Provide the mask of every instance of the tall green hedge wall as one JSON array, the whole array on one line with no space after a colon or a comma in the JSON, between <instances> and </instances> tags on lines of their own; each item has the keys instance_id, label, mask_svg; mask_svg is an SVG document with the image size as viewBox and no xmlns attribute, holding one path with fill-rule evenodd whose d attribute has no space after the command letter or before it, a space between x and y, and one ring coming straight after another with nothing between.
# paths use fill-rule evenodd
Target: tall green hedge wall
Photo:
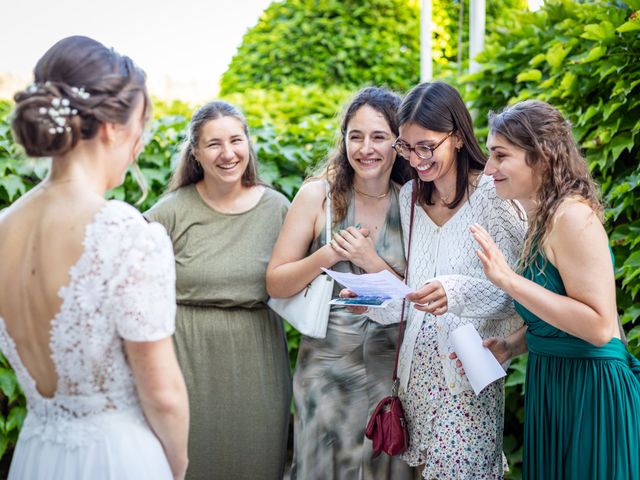
<instances>
[{"instance_id":1,"label":"tall green hedge wall","mask_svg":"<svg viewBox=\"0 0 640 480\"><path fill-rule=\"evenodd\" d=\"M420 0L288 0L273 2L264 12L256 26L248 31L221 80L222 95L254 88L279 89L286 85L319 85L325 87L340 86L353 89L370 84L390 87L403 92L419 81L420 47ZM455 67L452 63L457 57L460 0L432 0L433 18L433 55L436 73L442 75L455 72ZM492 30L493 20L504 15L512 8L525 9L526 0L487 0L488 31ZM463 23L463 41L464 59L467 53L468 21ZM468 19L469 0L463 2L463 18Z\"/></svg>"}]
</instances>

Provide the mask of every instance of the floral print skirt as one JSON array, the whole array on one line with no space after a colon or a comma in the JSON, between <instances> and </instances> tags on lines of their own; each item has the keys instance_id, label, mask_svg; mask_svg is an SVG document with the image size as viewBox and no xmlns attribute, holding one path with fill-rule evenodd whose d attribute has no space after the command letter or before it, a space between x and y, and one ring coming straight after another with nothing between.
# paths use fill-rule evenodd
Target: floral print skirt
<instances>
[{"instance_id":1,"label":"floral print skirt","mask_svg":"<svg viewBox=\"0 0 640 480\"><path fill-rule=\"evenodd\" d=\"M498 381L486 387L478 397L470 390L456 395L452 394L446 384L439 351L435 324L426 317L415 345L411 374L406 392L400 392L410 436L410 447L403 455L403 459L413 466L424 464L423 478L430 480L502 479L507 466L502 450L504 403L503 381Z\"/></svg>"}]
</instances>

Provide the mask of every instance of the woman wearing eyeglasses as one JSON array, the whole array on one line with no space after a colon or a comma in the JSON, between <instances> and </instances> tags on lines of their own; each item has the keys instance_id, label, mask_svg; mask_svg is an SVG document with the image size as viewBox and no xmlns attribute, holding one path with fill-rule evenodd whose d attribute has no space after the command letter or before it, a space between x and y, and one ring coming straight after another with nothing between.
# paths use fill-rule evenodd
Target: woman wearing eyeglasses
<instances>
[{"instance_id":1,"label":"woman wearing eyeglasses","mask_svg":"<svg viewBox=\"0 0 640 480\"><path fill-rule=\"evenodd\" d=\"M409 447L402 457L412 466L420 465L424 479L501 479L506 465L502 451L503 414L504 402L502 381L493 382L476 397L466 377L458 375L449 340L450 331L471 322L483 337L503 337L520 328L522 321L515 313L511 299L486 279L468 229L478 222L493 234L511 265L515 264L520 253L525 232L525 224L514 205L498 198L491 178L482 174L485 159L474 134L471 118L459 93L453 87L441 82L419 84L407 94L399 110L399 136L394 145L396 152L409 162L417 180L404 186L399 195L405 247L407 252L412 190L417 185L411 253L407 280L414 292L406 297L415 308L409 308L408 323L399 359L400 395L405 412L410 438ZM369 310L369 317L383 323L394 321L398 314L396 308Z\"/></svg>"}]
</instances>

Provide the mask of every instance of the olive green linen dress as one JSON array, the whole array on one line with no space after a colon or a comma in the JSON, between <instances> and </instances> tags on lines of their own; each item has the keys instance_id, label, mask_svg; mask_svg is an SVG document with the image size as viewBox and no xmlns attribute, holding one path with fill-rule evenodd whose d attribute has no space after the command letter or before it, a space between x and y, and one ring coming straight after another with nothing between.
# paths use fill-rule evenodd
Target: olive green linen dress
<instances>
[{"instance_id":1,"label":"olive green linen dress","mask_svg":"<svg viewBox=\"0 0 640 480\"><path fill-rule=\"evenodd\" d=\"M330 313L326 338L318 339L302 336L294 378L294 453L291 480L405 480L414 478L412 469L399 457L390 457L383 453L374 459L371 442L363 436L367 421L380 400L390 394L399 324L385 325L374 322L364 315L352 314L342 307L333 306ZM394 184L391 189L391 201L385 222L378 236L375 247L378 254L399 274L404 274L405 262L398 199L398 187ZM336 229L341 229L354 225L355 211L352 196L346 217ZM331 269L360 274L364 271L349 262L340 262ZM310 247L310 254L326 243L324 229ZM335 283L333 296L337 297L342 287Z\"/></svg>"},{"instance_id":2,"label":"olive green linen dress","mask_svg":"<svg viewBox=\"0 0 640 480\"><path fill-rule=\"evenodd\" d=\"M615 338L605 345L598 347L555 328L516 303L516 307L528 326L526 341L529 351L526 379L525 408L525 432L523 458L523 478L530 480L640 480L640 362L628 352L623 343ZM566 295L566 291L558 270L553 264L539 255L535 264L524 271L525 277L557 294Z\"/></svg>"},{"instance_id":3,"label":"olive green linen dress","mask_svg":"<svg viewBox=\"0 0 640 480\"><path fill-rule=\"evenodd\" d=\"M149 219L163 224L172 238L176 261L177 305L175 343L179 362L187 384L190 408L189 459L187 479L281 480L284 470L291 392L290 373L285 335L282 322L266 305L267 295L265 283L266 268L289 204L283 195L267 187L258 203L248 211L237 214L224 214L214 210L202 200L195 187L191 185L170 193L144 215Z\"/></svg>"}]
</instances>

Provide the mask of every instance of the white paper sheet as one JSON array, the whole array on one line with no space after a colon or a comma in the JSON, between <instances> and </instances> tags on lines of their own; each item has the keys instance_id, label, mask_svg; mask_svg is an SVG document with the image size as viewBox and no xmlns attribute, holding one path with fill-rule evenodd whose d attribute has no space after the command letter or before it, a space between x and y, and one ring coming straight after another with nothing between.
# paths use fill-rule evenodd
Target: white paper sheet
<instances>
[{"instance_id":1,"label":"white paper sheet","mask_svg":"<svg viewBox=\"0 0 640 480\"><path fill-rule=\"evenodd\" d=\"M392 299L399 298L404 298L407 294L413 291L393 274L387 270L376 273L356 275L357 274L338 272L323 268L322 270L329 275L346 288L353 291L359 296L379 297Z\"/></svg>"},{"instance_id":2,"label":"white paper sheet","mask_svg":"<svg viewBox=\"0 0 640 480\"><path fill-rule=\"evenodd\" d=\"M460 360L467 376L476 395L479 395L482 390L488 385L500 378L506 376L506 373L493 355L490 350L482 345L482 339L475 328L472 324L466 324L454 330L450 335L450 341L456 354Z\"/></svg>"}]
</instances>

